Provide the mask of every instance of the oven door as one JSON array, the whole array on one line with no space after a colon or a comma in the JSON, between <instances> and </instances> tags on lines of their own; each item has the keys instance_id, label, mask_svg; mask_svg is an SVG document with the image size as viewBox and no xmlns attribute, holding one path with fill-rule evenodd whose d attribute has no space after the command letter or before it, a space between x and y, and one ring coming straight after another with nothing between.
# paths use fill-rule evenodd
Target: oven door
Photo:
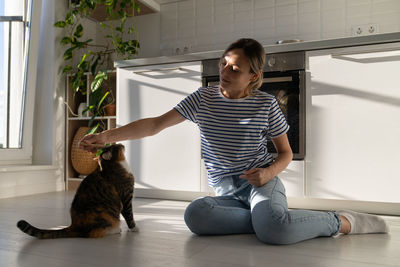
<instances>
[{"instance_id":1,"label":"oven door","mask_svg":"<svg viewBox=\"0 0 400 267\"><path fill-rule=\"evenodd\" d=\"M294 70L296 71L272 72L268 72L264 73L263 85L258 89L275 96L282 111L290 127L287 133L288 139L293 152L293 159L298 160L304 159L305 153L305 97L304 95L305 89L304 79L305 71ZM268 151L276 156L276 150L272 142L269 142L267 146L268 147Z\"/></svg>"}]
</instances>

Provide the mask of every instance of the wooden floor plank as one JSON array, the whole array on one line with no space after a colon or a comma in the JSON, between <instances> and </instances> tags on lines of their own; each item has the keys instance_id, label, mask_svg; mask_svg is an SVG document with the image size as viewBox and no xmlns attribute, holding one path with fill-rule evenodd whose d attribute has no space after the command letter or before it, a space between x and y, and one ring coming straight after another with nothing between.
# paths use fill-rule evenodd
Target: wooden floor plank
<instances>
[{"instance_id":1,"label":"wooden floor plank","mask_svg":"<svg viewBox=\"0 0 400 267\"><path fill-rule=\"evenodd\" d=\"M391 227L391 233L387 235L364 235L340 236L333 238L319 238L287 246L271 246L260 243L254 235L242 235L201 237L193 235L186 226L183 220L183 214L188 202L138 198L134 200L134 213L140 231L136 233L128 232L124 221L121 222L123 233L99 239L73 239L37 240L19 231L16 227L16 222L20 219L25 219L36 226L47 228L66 226L70 224L69 209L73 196L73 192L56 192L44 194L0 200L0 266L128 266L219 266L223 267L258 266L385 266L400 266L400 217L385 217Z\"/></svg>"}]
</instances>

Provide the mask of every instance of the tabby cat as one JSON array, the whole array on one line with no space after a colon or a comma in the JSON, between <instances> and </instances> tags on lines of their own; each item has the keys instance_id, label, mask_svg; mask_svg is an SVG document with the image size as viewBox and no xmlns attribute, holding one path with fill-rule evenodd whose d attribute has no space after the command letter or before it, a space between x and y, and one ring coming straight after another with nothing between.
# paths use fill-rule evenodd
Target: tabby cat
<instances>
[{"instance_id":1,"label":"tabby cat","mask_svg":"<svg viewBox=\"0 0 400 267\"><path fill-rule=\"evenodd\" d=\"M134 178L130 172L125 160L124 151L124 146L120 144L115 144L110 146L103 148L98 160L99 164L98 168L92 173L87 176L81 183L73 200L70 211L71 217L71 225L67 228L56 230L45 230L39 229L22 220L17 223L17 227L24 232L40 239L75 237L97 238L105 236L107 234L120 233L120 212L123 215L130 230L135 231L137 230L133 216L132 205Z\"/></svg>"}]
</instances>

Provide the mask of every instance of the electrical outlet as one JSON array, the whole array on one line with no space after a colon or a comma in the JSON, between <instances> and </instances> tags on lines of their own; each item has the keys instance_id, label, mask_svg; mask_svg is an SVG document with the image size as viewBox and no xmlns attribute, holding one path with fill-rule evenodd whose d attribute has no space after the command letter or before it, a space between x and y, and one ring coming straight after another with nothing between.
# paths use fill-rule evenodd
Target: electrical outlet
<instances>
[{"instance_id":1,"label":"electrical outlet","mask_svg":"<svg viewBox=\"0 0 400 267\"><path fill-rule=\"evenodd\" d=\"M186 44L183 48L183 54L191 53L192 51L192 44Z\"/></svg>"},{"instance_id":2,"label":"electrical outlet","mask_svg":"<svg viewBox=\"0 0 400 267\"><path fill-rule=\"evenodd\" d=\"M377 34L378 32L378 24L372 23L370 24L358 25L352 26L352 36L360 36Z\"/></svg>"}]
</instances>

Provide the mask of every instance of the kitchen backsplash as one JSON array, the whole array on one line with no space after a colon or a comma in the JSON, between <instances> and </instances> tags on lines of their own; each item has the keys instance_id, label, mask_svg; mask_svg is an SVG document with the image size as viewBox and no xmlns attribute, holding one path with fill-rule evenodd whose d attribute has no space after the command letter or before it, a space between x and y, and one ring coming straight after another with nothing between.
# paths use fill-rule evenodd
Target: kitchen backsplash
<instances>
[{"instance_id":1,"label":"kitchen backsplash","mask_svg":"<svg viewBox=\"0 0 400 267\"><path fill-rule=\"evenodd\" d=\"M238 38L245 37L255 38L265 45L274 44L279 40L294 39L300 39L306 41L365 35L370 34L395 32L400 31L400 0L189 0L161 5L160 18L160 55L172 55L213 50L222 50L230 43Z\"/></svg>"}]
</instances>

